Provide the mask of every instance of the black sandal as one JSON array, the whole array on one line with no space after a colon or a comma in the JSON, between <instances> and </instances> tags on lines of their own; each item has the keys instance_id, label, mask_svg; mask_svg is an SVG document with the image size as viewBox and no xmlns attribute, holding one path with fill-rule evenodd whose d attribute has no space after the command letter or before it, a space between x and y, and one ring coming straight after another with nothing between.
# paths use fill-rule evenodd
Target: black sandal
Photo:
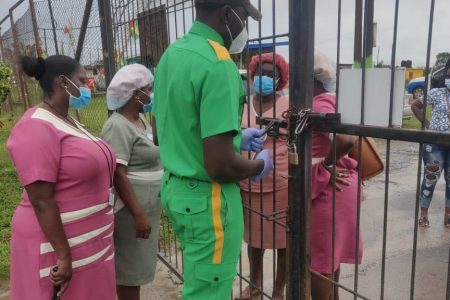
<instances>
[{"instance_id":1,"label":"black sandal","mask_svg":"<svg viewBox=\"0 0 450 300\"><path fill-rule=\"evenodd\" d=\"M419 226L422 227L426 228L430 227L430 223L428 217L426 216L424 216L419 218Z\"/></svg>"}]
</instances>

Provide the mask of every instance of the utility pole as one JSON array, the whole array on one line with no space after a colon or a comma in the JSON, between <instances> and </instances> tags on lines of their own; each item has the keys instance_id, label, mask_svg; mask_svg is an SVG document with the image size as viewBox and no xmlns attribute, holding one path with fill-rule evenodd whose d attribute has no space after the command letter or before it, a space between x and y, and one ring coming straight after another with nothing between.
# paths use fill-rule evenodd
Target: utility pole
<instances>
[{"instance_id":1,"label":"utility pole","mask_svg":"<svg viewBox=\"0 0 450 300\"><path fill-rule=\"evenodd\" d=\"M98 0L98 4L100 23L101 34L103 53L103 57L105 73L106 86L108 86L116 70L114 55L114 50L113 31L112 27L111 6L110 0Z\"/></svg>"},{"instance_id":2,"label":"utility pole","mask_svg":"<svg viewBox=\"0 0 450 300\"><path fill-rule=\"evenodd\" d=\"M354 45L354 68L360 68L361 66L362 48L362 40L363 8L363 0L355 0L355 24Z\"/></svg>"},{"instance_id":3,"label":"utility pole","mask_svg":"<svg viewBox=\"0 0 450 300\"><path fill-rule=\"evenodd\" d=\"M374 0L366 0L365 15L365 23L364 21L365 35L366 39L364 43L365 64L366 68L373 68L373 58L374 36Z\"/></svg>"},{"instance_id":4,"label":"utility pole","mask_svg":"<svg viewBox=\"0 0 450 300\"><path fill-rule=\"evenodd\" d=\"M363 0L355 0L355 27L354 50L354 68L361 68L363 59L365 59L365 68L372 68L373 64L374 27L374 0L364 0L365 4L363 9Z\"/></svg>"}]
</instances>

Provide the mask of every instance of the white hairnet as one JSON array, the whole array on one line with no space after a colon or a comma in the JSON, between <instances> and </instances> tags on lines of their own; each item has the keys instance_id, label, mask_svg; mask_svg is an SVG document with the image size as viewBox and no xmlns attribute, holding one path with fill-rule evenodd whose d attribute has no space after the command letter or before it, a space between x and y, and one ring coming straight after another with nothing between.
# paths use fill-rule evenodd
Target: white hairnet
<instances>
[{"instance_id":1,"label":"white hairnet","mask_svg":"<svg viewBox=\"0 0 450 300\"><path fill-rule=\"evenodd\" d=\"M143 65L139 64L132 64L123 67L115 74L107 90L106 96L107 100L107 106L109 110L116 110L124 106L131 98L136 90L144 87L153 84L154 77L150 70Z\"/></svg>"},{"instance_id":2,"label":"white hairnet","mask_svg":"<svg viewBox=\"0 0 450 300\"><path fill-rule=\"evenodd\" d=\"M329 92L335 92L336 88L336 69L335 64L332 60L319 50L315 48L314 61L314 78L318 81L322 83L325 90Z\"/></svg>"}]
</instances>

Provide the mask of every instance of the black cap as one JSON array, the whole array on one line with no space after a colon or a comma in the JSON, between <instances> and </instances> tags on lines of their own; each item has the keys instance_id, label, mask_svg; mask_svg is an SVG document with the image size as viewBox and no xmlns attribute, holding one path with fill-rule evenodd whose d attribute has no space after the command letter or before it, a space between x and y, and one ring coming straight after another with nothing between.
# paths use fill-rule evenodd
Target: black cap
<instances>
[{"instance_id":1,"label":"black cap","mask_svg":"<svg viewBox=\"0 0 450 300\"><path fill-rule=\"evenodd\" d=\"M262 15L260 11L254 6L251 4L250 0L195 0L195 2L200 3L210 3L221 4L226 5L226 4L238 6L243 6L246 10L247 12L254 20L259 21L262 19Z\"/></svg>"}]
</instances>

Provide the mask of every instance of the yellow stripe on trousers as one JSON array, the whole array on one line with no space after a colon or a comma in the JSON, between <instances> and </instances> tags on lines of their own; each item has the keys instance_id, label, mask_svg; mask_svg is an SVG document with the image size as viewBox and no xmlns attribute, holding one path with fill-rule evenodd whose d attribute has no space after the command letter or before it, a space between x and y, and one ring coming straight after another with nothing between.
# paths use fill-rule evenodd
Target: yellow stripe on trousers
<instances>
[{"instance_id":1,"label":"yellow stripe on trousers","mask_svg":"<svg viewBox=\"0 0 450 300\"><path fill-rule=\"evenodd\" d=\"M220 264L222 260L222 253L224 241L224 235L221 217L221 187L219 183L213 181L212 186L212 208L213 220L215 236L215 241L213 259L213 264Z\"/></svg>"}]
</instances>

